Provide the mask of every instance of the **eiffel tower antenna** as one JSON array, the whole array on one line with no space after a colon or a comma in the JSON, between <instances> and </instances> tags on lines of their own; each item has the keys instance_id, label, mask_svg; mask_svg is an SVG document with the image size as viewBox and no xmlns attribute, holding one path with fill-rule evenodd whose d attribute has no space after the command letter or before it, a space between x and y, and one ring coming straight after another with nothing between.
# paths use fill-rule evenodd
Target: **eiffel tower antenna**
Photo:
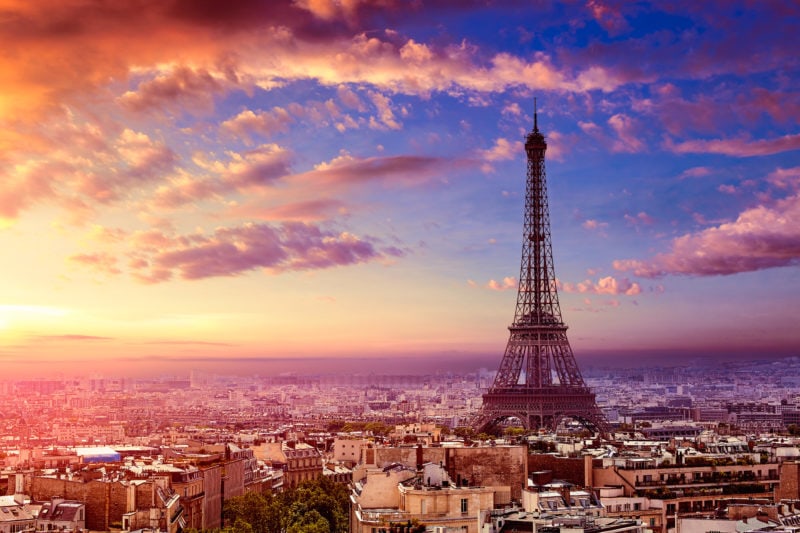
<instances>
[{"instance_id":1,"label":"eiffel tower antenna","mask_svg":"<svg viewBox=\"0 0 800 533\"><path fill-rule=\"evenodd\" d=\"M538 128L538 112L534 98L534 129L526 136L527 175L521 263L514 320L509 329L510 335L498 372L490 389L483 397L483 405L471 423L479 431L490 431L505 420L518 419L526 430L534 430L542 428L554 431L563 419L572 418L591 430L607 435L608 425L595 400L595 396L584 382L566 335L567 326L563 322L558 298L552 251L545 169L546 140Z\"/></svg>"}]
</instances>

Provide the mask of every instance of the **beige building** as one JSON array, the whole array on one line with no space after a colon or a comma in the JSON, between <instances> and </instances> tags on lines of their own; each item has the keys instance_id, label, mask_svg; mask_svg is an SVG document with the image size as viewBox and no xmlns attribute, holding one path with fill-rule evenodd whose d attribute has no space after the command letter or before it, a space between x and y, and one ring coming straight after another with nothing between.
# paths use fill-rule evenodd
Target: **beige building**
<instances>
[{"instance_id":1,"label":"beige building","mask_svg":"<svg viewBox=\"0 0 800 533\"><path fill-rule=\"evenodd\" d=\"M23 498L19 494L18 497L10 496L0 496L0 533L19 533L32 530L35 526L35 518L31 513L23 504Z\"/></svg>"},{"instance_id":2,"label":"beige building","mask_svg":"<svg viewBox=\"0 0 800 533\"><path fill-rule=\"evenodd\" d=\"M427 463L418 470L398 464L390 465L381 469L375 467L358 471L362 477L354 483L354 489L351 495L351 533L371 533L376 529L416 522L429 527L460 531L467 533L478 533L480 529L479 516L495 506L495 489L490 487L459 487L452 482L443 466Z\"/></svg>"},{"instance_id":3,"label":"beige building","mask_svg":"<svg viewBox=\"0 0 800 533\"><path fill-rule=\"evenodd\" d=\"M321 454L315 447L301 442L286 441L278 443L266 443L252 448L256 457L275 468L283 468L283 487L294 488L304 481L316 479L323 475L323 466Z\"/></svg>"},{"instance_id":4,"label":"beige building","mask_svg":"<svg viewBox=\"0 0 800 533\"><path fill-rule=\"evenodd\" d=\"M614 458L604 460L586 469L586 485L600 489L616 487L622 490L617 498L634 498L622 505L637 505L635 498L646 498L648 508L626 508L624 514L617 515L651 520L653 530L657 533L675 528L675 515L680 514L714 511L725 500L732 498L772 498L779 488L780 478L779 472L780 466L776 463L751 464L746 461L737 461L727 458L694 460L688 464L664 464L650 458ZM658 519L651 514L656 508L661 515ZM608 499L602 498L603 503L608 507ZM590 462L591 458L587 456L586 461Z\"/></svg>"},{"instance_id":5,"label":"beige building","mask_svg":"<svg viewBox=\"0 0 800 533\"><path fill-rule=\"evenodd\" d=\"M367 448L372 446L372 442L366 439L348 438L336 438L333 443L332 458L334 461L343 463L351 467L358 463L362 455L362 449Z\"/></svg>"}]
</instances>

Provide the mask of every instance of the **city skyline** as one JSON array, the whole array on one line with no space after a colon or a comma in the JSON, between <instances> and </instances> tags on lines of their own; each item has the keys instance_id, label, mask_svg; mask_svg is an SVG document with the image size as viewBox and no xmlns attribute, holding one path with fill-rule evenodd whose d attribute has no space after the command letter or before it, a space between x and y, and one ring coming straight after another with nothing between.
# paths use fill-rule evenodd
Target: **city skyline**
<instances>
[{"instance_id":1,"label":"city skyline","mask_svg":"<svg viewBox=\"0 0 800 533\"><path fill-rule=\"evenodd\" d=\"M800 8L789 3L720 2L660 4L613 2L482 3L302 0L282 2L244 1L225 6L214 2L56 2L6 3L0 10L0 176L0 240L3 250L0 308L0 361L9 377L75 370L140 373L194 365L223 368L265 360L391 358L415 372L436 360L499 363L514 309L525 189L524 137L533 125L533 97L538 99L539 127L547 139L546 165L554 259L563 317L580 364L614 356L633 361L640 355L733 356L800 355L798 259L800 255L800 100L796 31Z\"/></svg>"}]
</instances>

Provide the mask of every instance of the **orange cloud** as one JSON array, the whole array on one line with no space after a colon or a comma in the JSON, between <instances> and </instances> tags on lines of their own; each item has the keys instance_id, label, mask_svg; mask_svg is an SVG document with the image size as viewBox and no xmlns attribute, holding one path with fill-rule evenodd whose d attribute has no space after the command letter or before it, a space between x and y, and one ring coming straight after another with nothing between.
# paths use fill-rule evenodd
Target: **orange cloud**
<instances>
[{"instance_id":1,"label":"orange cloud","mask_svg":"<svg viewBox=\"0 0 800 533\"><path fill-rule=\"evenodd\" d=\"M517 283L515 277L505 277L500 281L492 279L488 281L485 287L491 290L500 291L515 289L517 288Z\"/></svg>"}]
</instances>

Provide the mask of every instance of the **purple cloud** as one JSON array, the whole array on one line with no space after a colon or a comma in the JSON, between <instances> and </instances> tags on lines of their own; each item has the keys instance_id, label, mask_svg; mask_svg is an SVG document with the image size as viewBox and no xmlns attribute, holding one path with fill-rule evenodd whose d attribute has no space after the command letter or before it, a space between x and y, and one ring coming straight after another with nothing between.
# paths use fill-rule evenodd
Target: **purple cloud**
<instances>
[{"instance_id":1,"label":"purple cloud","mask_svg":"<svg viewBox=\"0 0 800 533\"><path fill-rule=\"evenodd\" d=\"M209 236L199 234L175 240L172 247L154 252L145 248L137 253L147 257L133 264L135 276L142 281L153 283L170 279L174 273L185 279L193 280L221 276L235 276L257 269L265 269L276 273L303 270L331 268L402 256L405 252L394 247L379 248L371 238L363 239L347 232L334 232L309 224L292 222L279 225L257 224L250 223L240 227L219 229Z\"/></svg>"}]
</instances>

